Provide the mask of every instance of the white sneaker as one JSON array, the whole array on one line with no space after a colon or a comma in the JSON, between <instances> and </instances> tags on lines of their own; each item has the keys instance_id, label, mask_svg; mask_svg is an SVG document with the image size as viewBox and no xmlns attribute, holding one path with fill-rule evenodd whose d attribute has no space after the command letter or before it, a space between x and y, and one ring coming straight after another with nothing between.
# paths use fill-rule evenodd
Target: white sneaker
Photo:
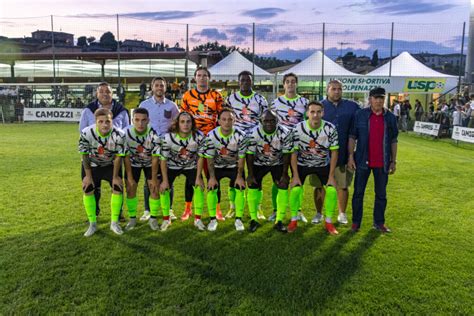
<instances>
[{"instance_id":1,"label":"white sneaker","mask_svg":"<svg viewBox=\"0 0 474 316\"><path fill-rule=\"evenodd\" d=\"M194 226L199 229L197 230L204 231L206 228L201 219L195 219L194 222Z\"/></svg>"},{"instance_id":2,"label":"white sneaker","mask_svg":"<svg viewBox=\"0 0 474 316\"><path fill-rule=\"evenodd\" d=\"M338 218L338 222L342 224L348 224L347 216L346 213L339 213Z\"/></svg>"},{"instance_id":3,"label":"white sneaker","mask_svg":"<svg viewBox=\"0 0 474 316\"><path fill-rule=\"evenodd\" d=\"M136 225L136 218L130 218L130 219L125 228L126 232L127 231L134 229Z\"/></svg>"},{"instance_id":4,"label":"white sneaker","mask_svg":"<svg viewBox=\"0 0 474 316\"><path fill-rule=\"evenodd\" d=\"M85 238L86 237L89 237L93 235L97 230L97 224L95 223L90 223L89 226L88 230L84 233Z\"/></svg>"},{"instance_id":5,"label":"white sneaker","mask_svg":"<svg viewBox=\"0 0 474 316\"><path fill-rule=\"evenodd\" d=\"M298 219L297 220L304 222L302 223L307 223L308 221L302 212L303 211L299 211L298 213L298 217L297 215Z\"/></svg>"},{"instance_id":6,"label":"white sneaker","mask_svg":"<svg viewBox=\"0 0 474 316\"><path fill-rule=\"evenodd\" d=\"M257 218L261 220L265 220L266 218L262 211L260 209L257 214Z\"/></svg>"},{"instance_id":7,"label":"white sneaker","mask_svg":"<svg viewBox=\"0 0 474 316\"><path fill-rule=\"evenodd\" d=\"M274 212L269 216L268 221L270 222L274 222L276 219L276 212Z\"/></svg>"},{"instance_id":8,"label":"white sneaker","mask_svg":"<svg viewBox=\"0 0 474 316\"><path fill-rule=\"evenodd\" d=\"M151 229L155 231L160 229L159 228L158 222L156 218L150 218L148 222Z\"/></svg>"},{"instance_id":9,"label":"white sneaker","mask_svg":"<svg viewBox=\"0 0 474 316\"><path fill-rule=\"evenodd\" d=\"M143 215L140 217L140 221L146 221L150 219L150 211L146 210L145 210Z\"/></svg>"},{"instance_id":10,"label":"white sneaker","mask_svg":"<svg viewBox=\"0 0 474 316\"><path fill-rule=\"evenodd\" d=\"M207 227L208 231L215 231L217 227L218 224L217 219L212 219L214 220L211 220Z\"/></svg>"},{"instance_id":11,"label":"white sneaker","mask_svg":"<svg viewBox=\"0 0 474 316\"><path fill-rule=\"evenodd\" d=\"M316 213L316 214L313 218L311 222L313 223L311 224L318 224L322 222L323 218L322 214L320 213Z\"/></svg>"},{"instance_id":12,"label":"white sneaker","mask_svg":"<svg viewBox=\"0 0 474 316\"><path fill-rule=\"evenodd\" d=\"M169 226L171 225L171 221L169 220L164 220L161 225L160 229L162 230L160 231L166 231Z\"/></svg>"},{"instance_id":13,"label":"white sneaker","mask_svg":"<svg viewBox=\"0 0 474 316\"><path fill-rule=\"evenodd\" d=\"M169 211L170 220L176 220L177 218L175 215L173 210L171 208Z\"/></svg>"},{"instance_id":14,"label":"white sneaker","mask_svg":"<svg viewBox=\"0 0 474 316\"><path fill-rule=\"evenodd\" d=\"M241 220L242 219L236 219L235 222L235 229L238 231L244 231L244 229L245 229L243 224Z\"/></svg>"},{"instance_id":15,"label":"white sneaker","mask_svg":"<svg viewBox=\"0 0 474 316\"><path fill-rule=\"evenodd\" d=\"M118 235L122 235L123 233L122 229L118 223L119 222L111 222L110 228L114 233Z\"/></svg>"}]
</instances>

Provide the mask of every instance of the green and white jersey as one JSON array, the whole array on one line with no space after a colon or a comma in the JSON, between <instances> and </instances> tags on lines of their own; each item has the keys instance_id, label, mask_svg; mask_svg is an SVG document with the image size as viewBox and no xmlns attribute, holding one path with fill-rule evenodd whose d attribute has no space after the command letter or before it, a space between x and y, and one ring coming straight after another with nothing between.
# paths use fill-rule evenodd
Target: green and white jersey
<instances>
[{"instance_id":1,"label":"green and white jersey","mask_svg":"<svg viewBox=\"0 0 474 316\"><path fill-rule=\"evenodd\" d=\"M204 157L214 159L214 164L215 168L236 168L239 158L244 158L247 150L247 139L243 132L236 128L233 129L232 133L225 137L221 132L220 127L211 130L207 136L205 144Z\"/></svg>"},{"instance_id":2,"label":"green and white jersey","mask_svg":"<svg viewBox=\"0 0 474 316\"><path fill-rule=\"evenodd\" d=\"M138 134L133 126L130 126L125 129L125 143L126 155L130 156L131 163L132 167L152 167L152 156L158 156L159 152L160 144L160 139L158 135L153 128L149 127L147 129L143 134Z\"/></svg>"},{"instance_id":3,"label":"green and white jersey","mask_svg":"<svg viewBox=\"0 0 474 316\"><path fill-rule=\"evenodd\" d=\"M309 103L308 99L298 95L294 98L290 99L284 95L279 97L273 101L270 107L272 110L276 112L279 118L279 123L282 124L290 129L294 128L295 125L304 120L305 113L307 104Z\"/></svg>"},{"instance_id":4,"label":"green and white jersey","mask_svg":"<svg viewBox=\"0 0 474 316\"><path fill-rule=\"evenodd\" d=\"M226 101L226 106L232 108L236 114L236 118L235 127L239 128L242 131L249 133L251 129L258 125L258 121L264 111L268 108L268 104L266 99L261 95L253 91L250 96L243 96L240 91L231 94Z\"/></svg>"},{"instance_id":5,"label":"green and white jersey","mask_svg":"<svg viewBox=\"0 0 474 316\"><path fill-rule=\"evenodd\" d=\"M161 160L166 160L168 168L176 170L185 169L193 169L197 168L198 155L199 156L203 157L205 148L205 135L198 131L196 134L188 136L187 138L182 138L176 133L167 133L162 140L160 151L160 156Z\"/></svg>"},{"instance_id":6,"label":"green and white jersey","mask_svg":"<svg viewBox=\"0 0 474 316\"><path fill-rule=\"evenodd\" d=\"M278 125L275 131L271 135L264 132L262 125L257 125L248 136L248 147L247 154L254 155L254 165L259 166L268 166L283 165L283 154L291 153L292 149L292 136L289 130L281 125Z\"/></svg>"},{"instance_id":7,"label":"green and white jersey","mask_svg":"<svg viewBox=\"0 0 474 316\"><path fill-rule=\"evenodd\" d=\"M330 160L330 150L335 150L339 148L338 143L338 136L336 127L332 123L322 120L319 129L311 129L308 120L306 120L296 125L292 132L293 151L297 152L297 157L298 165L306 167L323 167L328 165Z\"/></svg>"},{"instance_id":8,"label":"green and white jersey","mask_svg":"<svg viewBox=\"0 0 474 316\"><path fill-rule=\"evenodd\" d=\"M122 130L121 130L113 126L109 133L105 135L101 135L94 124L82 130L80 137L78 148L80 153L84 155L89 155L91 167L101 167L113 165L113 163L115 156L124 156L125 154L124 138L125 136Z\"/></svg>"}]
</instances>

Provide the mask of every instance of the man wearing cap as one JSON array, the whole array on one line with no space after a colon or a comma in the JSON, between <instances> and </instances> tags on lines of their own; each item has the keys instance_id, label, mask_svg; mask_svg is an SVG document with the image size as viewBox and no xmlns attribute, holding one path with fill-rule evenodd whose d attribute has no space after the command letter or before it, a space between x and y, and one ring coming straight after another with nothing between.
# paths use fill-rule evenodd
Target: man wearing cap
<instances>
[{"instance_id":1,"label":"man wearing cap","mask_svg":"<svg viewBox=\"0 0 474 316\"><path fill-rule=\"evenodd\" d=\"M389 233L390 229L385 224L385 211L387 202L386 193L386 188L388 181L388 175L394 173L396 169L397 143L398 132L397 123L395 115L384 108L385 94L385 89L379 87L371 90L369 94L369 107L359 110L355 115L349 136L348 149L348 168L355 169L354 192L352 202L353 213L352 220L352 228L353 232L357 232L360 228L363 214L363 200L367 182L371 172L374 176L375 197L373 219L373 228L383 233ZM358 149L354 152L356 143Z\"/></svg>"}]
</instances>

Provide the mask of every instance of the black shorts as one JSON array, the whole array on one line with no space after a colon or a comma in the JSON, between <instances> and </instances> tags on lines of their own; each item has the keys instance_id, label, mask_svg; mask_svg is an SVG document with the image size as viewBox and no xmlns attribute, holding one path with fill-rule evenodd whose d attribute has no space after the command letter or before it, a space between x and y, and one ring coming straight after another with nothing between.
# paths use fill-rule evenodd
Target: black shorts
<instances>
[{"instance_id":1,"label":"black shorts","mask_svg":"<svg viewBox=\"0 0 474 316\"><path fill-rule=\"evenodd\" d=\"M260 166L254 165L253 170L254 168L254 176L256 183L256 185L252 184L253 185L249 185L249 188L256 189L262 189L262 182L264 177L270 172L272 176L273 182L276 183L281 179L283 172L283 165L269 166Z\"/></svg>"},{"instance_id":2,"label":"black shorts","mask_svg":"<svg viewBox=\"0 0 474 316\"><path fill-rule=\"evenodd\" d=\"M224 178L229 178L230 182L229 186L231 187L235 187L235 181L237 177L237 173L238 169L237 167L233 168L215 168L215 176L219 186L220 180ZM242 176L244 177L244 173Z\"/></svg>"},{"instance_id":3,"label":"black shorts","mask_svg":"<svg viewBox=\"0 0 474 316\"><path fill-rule=\"evenodd\" d=\"M172 169L168 168L168 180L170 187L171 187L174 182L175 179L180 175L184 175L186 178L186 185L189 186L189 185L194 186L196 178L197 173L197 169Z\"/></svg>"},{"instance_id":4,"label":"black shorts","mask_svg":"<svg viewBox=\"0 0 474 316\"><path fill-rule=\"evenodd\" d=\"M323 185L327 184L329 173L329 164L328 166L320 167L306 167L298 165L298 172L300 180L302 185L304 185L304 182L307 176L313 174L317 175Z\"/></svg>"},{"instance_id":5,"label":"black shorts","mask_svg":"<svg viewBox=\"0 0 474 316\"><path fill-rule=\"evenodd\" d=\"M101 181L104 180L108 182L111 187L112 187L113 174L113 169L114 169L113 165L108 165L110 166L98 167L91 167L91 170L94 187L97 188L101 186ZM85 171L83 165L81 168L81 179L85 179ZM120 168L118 175L121 179L122 177L122 171Z\"/></svg>"},{"instance_id":6,"label":"black shorts","mask_svg":"<svg viewBox=\"0 0 474 316\"><path fill-rule=\"evenodd\" d=\"M141 175L141 171L143 170L145 177L146 180L151 180L152 178L152 172L151 167L133 167L133 166L131 167L132 171L132 175L135 182L138 183L140 179ZM125 174L125 179L127 179L127 174Z\"/></svg>"}]
</instances>

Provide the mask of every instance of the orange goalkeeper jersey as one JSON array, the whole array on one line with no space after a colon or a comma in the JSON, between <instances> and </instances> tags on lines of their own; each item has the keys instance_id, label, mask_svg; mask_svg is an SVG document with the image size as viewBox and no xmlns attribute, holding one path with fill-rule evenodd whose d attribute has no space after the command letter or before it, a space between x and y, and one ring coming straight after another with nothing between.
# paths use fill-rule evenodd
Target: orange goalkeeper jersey
<instances>
[{"instance_id":1,"label":"orange goalkeeper jersey","mask_svg":"<svg viewBox=\"0 0 474 316\"><path fill-rule=\"evenodd\" d=\"M223 99L220 93L213 89L209 89L207 92L203 93L198 92L197 89L191 89L184 94L181 105L181 110L190 113L195 119L197 129L206 134L217 126L217 118L218 114L222 109Z\"/></svg>"}]
</instances>

